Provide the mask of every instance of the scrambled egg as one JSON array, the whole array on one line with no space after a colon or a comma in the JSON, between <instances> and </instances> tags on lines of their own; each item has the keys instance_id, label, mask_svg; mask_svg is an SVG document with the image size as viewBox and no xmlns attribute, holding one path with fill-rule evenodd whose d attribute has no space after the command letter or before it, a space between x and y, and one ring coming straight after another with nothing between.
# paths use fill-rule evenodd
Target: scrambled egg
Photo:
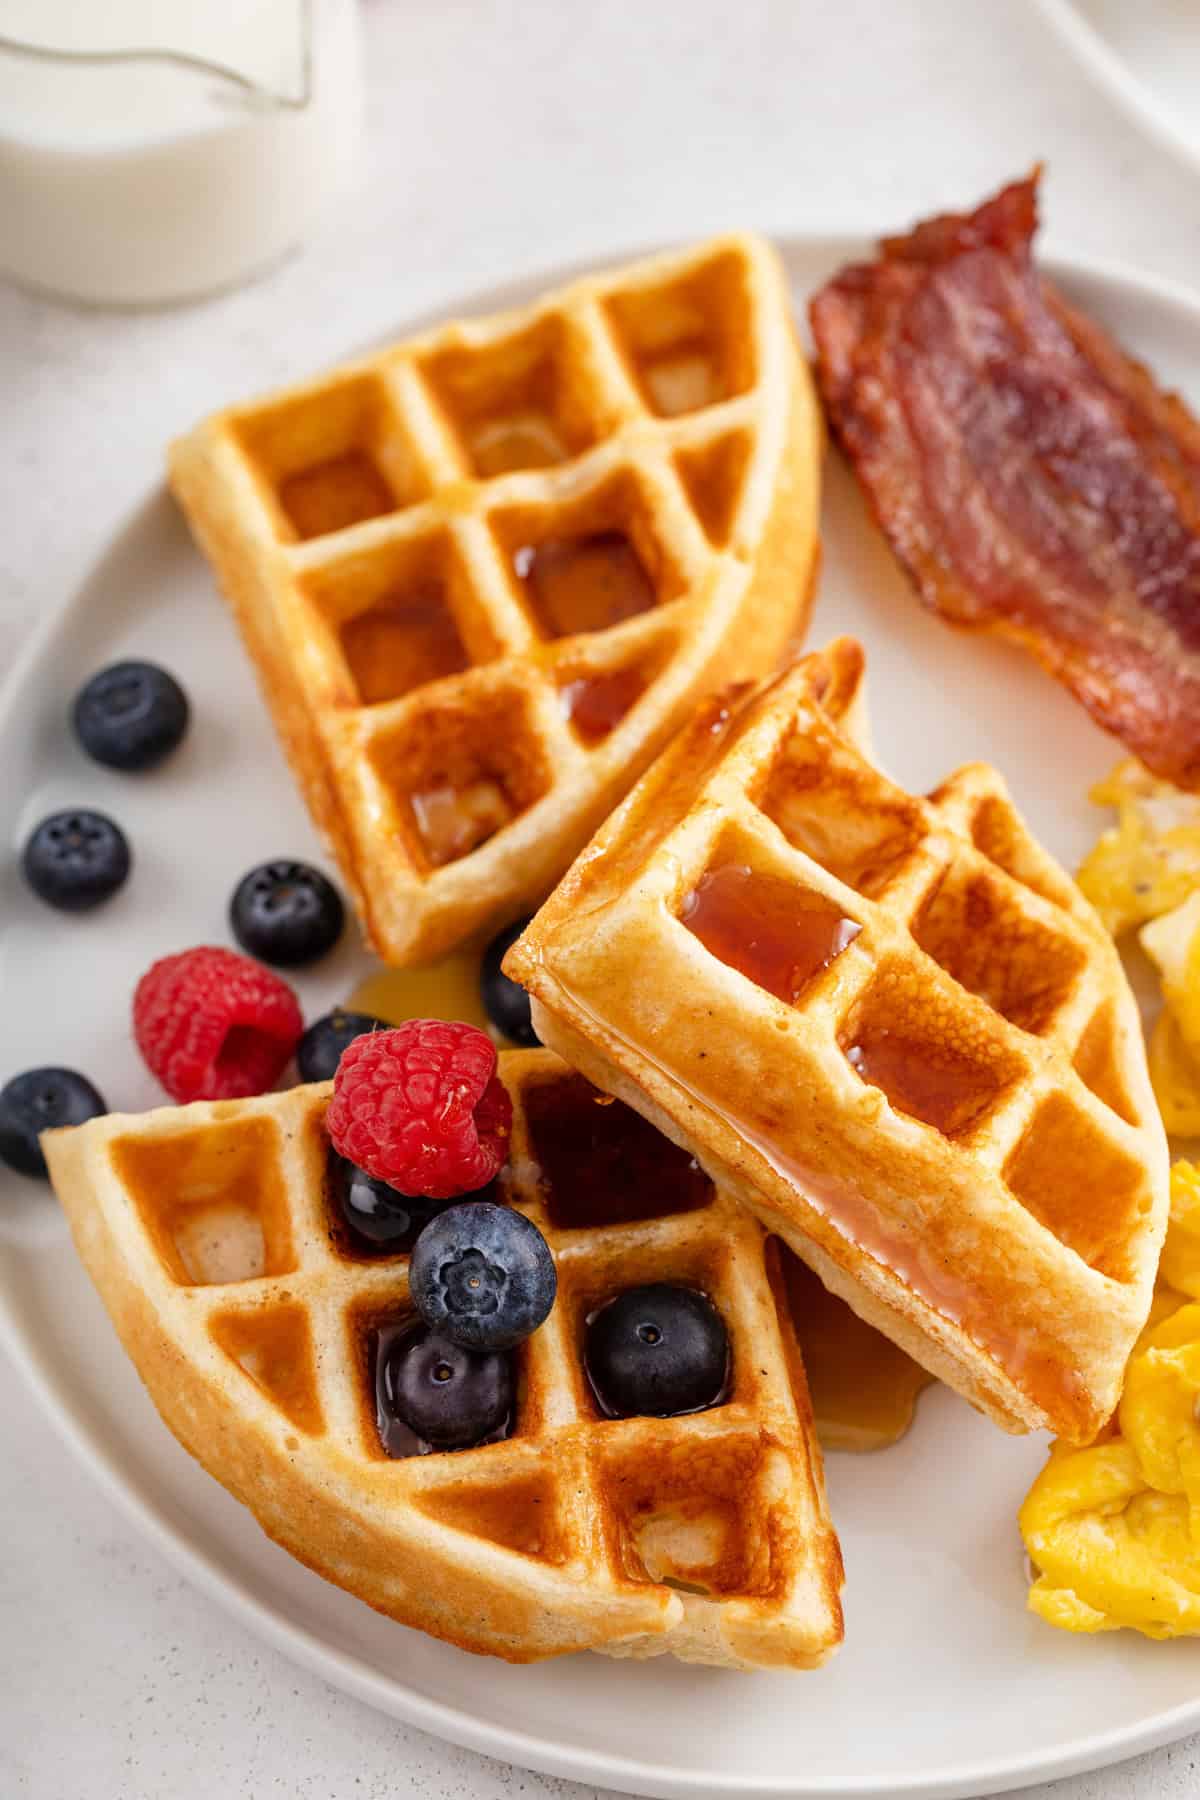
<instances>
[{"instance_id":1,"label":"scrambled egg","mask_svg":"<svg viewBox=\"0 0 1200 1800\"><path fill-rule=\"evenodd\" d=\"M1186 1044L1177 1021L1169 1010L1164 1010L1151 1034L1148 1064L1156 1099L1168 1134L1177 1137L1200 1137L1200 1069Z\"/></svg>"},{"instance_id":2,"label":"scrambled egg","mask_svg":"<svg viewBox=\"0 0 1200 1800\"><path fill-rule=\"evenodd\" d=\"M1117 809L1117 824L1103 834L1079 870L1078 883L1114 936L1174 909L1200 885L1200 794L1187 794L1154 776L1135 761L1126 760L1091 791L1092 802Z\"/></svg>"},{"instance_id":3,"label":"scrambled egg","mask_svg":"<svg viewBox=\"0 0 1200 1800\"><path fill-rule=\"evenodd\" d=\"M1114 936L1137 925L1139 941L1161 978L1165 1007L1151 1037L1149 1059L1152 1082L1168 1133L1183 1137L1200 1136L1200 794L1187 794L1156 778L1134 761L1123 762L1091 794L1094 802L1117 808L1117 824L1103 834L1079 870L1078 882Z\"/></svg>"},{"instance_id":4,"label":"scrambled egg","mask_svg":"<svg viewBox=\"0 0 1200 1800\"><path fill-rule=\"evenodd\" d=\"M1178 1161L1172 1170L1170 1221L1149 1320L1131 1355L1118 1411L1093 1444L1080 1448L1057 1443L1021 1508L1020 1529L1036 1574L1029 1595L1029 1608L1059 1628L1086 1634L1129 1627L1155 1639L1200 1634L1200 1165ZM1159 977L1165 1006L1150 1039L1148 1066L1168 1134L1200 1138L1200 795L1183 793L1127 760L1092 792L1093 801L1117 808L1117 824L1103 834L1079 871L1078 882L1114 936L1134 928Z\"/></svg>"},{"instance_id":5,"label":"scrambled egg","mask_svg":"<svg viewBox=\"0 0 1200 1800\"><path fill-rule=\"evenodd\" d=\"M1020 1510L1020 1530L1037 1573L1028 1598L1031 1610L1065 1630L1088 1633L1131 1627L1154 1639L1200 1634L1200 1256L1200 1167L1180 1161L1172 1170L1170 1223L1151 1316L1131 1356L1118 1412L1096 1442L1082 1449L1057 1443Z\"/></svg>"}]
</instances>

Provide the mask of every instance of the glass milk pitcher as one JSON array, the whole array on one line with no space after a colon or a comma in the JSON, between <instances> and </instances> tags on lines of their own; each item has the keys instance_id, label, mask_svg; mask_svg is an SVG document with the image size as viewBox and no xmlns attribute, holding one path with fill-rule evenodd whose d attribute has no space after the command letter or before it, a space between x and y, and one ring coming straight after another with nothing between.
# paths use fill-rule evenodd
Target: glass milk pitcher
<instances>
[{"instance_id":1,"label":"glass milk pitcher","mask_svg":"<svg viewBox=\"0 0 1200 1800\"><path fill-rule=\"evenodd\" d=\"M98 304L143 305L185 300L235 284L266 268L297 244L345 184L362 146L361 69L358 0L0 0L0 273L54 294Z\"/></svg>"}]
</instances>

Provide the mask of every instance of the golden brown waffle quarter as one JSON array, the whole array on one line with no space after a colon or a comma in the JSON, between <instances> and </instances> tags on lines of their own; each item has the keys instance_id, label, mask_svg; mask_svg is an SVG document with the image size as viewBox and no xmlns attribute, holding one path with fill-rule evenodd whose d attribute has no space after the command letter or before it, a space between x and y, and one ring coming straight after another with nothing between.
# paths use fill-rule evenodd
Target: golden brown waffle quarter
<instances>
[{"instance_id":1,"label":"golden brown waffle quarter","mask_svg":"<svg viewBox=\"0 0 1200 1800\"><path fill-rule=\"evenodd\" d=\"M1146 1316L1167 1213L1167 1146L1148 1080L1139 1018L1114 946L1074 884L1030 837L995 770L978 764L959 770L926 800L900 790L864 755L861 648L843 638L760 690L710 705L674 742L599 833L509 955L507 971L531 990L538 1034L598 1085L638 1108L732 1190L862 1316L1010 1430L1047 1427L1070 1439L1088 1439L1116 1404L1126 1358Z\"/></svg>"},{"instance_id":2,"label":"golden brown waffle quarter","mask_svg":"<svg viewBox=\"0 0 1200 1800\"><path fill-rule=\"evenodd\" d=\"M841 1556L828 1517L809 1398L775 1251L757 1222L639 1117L603 1097L546 1051L502 1053L499 1070L515 1101L512 1155L503 1190L544 1231L556 1261L560 1295L548 1320L517 1353L518 1402L510 1436L478 1448L389 1459L374 1416L376 1333L412 1319L405 1256L368 1256L349 1242L329 1201L329 1148L323 1124L330 1087L105 1118L44 1138L51 1174L85 1264L165 1422L202 1465L252 1510L265 1530L302 1562L394 1618L470 1649L522 1662L586 1648L742 1666L815 1667L841 1642ZM706 1292L723 1314L732 1346L728 1396L712 1410L672 1419L602 1417L582 1366L586 1317L620 1289L656 1280L686 1283Z\"/></svg>"},{"instance_id":3,"label":"golden brown waffle quarter","mask_svg":"<svg viewBox=\"0 0 1200 1800\"><path fill-rule=\"evenodd\" d=\"M345 874L375 949L391 964L428 960L469 934L528 913L702 695L731 679L764 675L806 621L816 551L820 423L810 379L795 345L784 274L772 250L755 237L735 237L583 280L518 313L443 328L281 393L221 412L171 447L170 481L234 611L295 775Z\"/></svg>"}]
</instances>

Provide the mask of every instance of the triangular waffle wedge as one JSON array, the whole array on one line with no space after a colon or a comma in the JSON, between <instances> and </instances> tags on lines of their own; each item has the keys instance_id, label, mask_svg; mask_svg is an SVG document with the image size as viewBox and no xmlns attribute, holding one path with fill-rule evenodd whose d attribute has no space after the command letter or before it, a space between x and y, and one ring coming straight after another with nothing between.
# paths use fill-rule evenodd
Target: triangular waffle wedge
<instances>
[{"instance_id":1,"label":"triangular waffle wedge","mask_svg":"<svg viewBox=\"0 0 1200 1800\"><path fill-rule=\"evenodd\" d=\"M50 1170L82 1257L165 1422L205 1468L253 1511L266 1531L306 1564L390 1616L470 1649L522 1662L586 1648L742 1666L815 1667L841 1642L841 1558L825 1505L821 1460L775 1244L677 1148L544 1051L503 1053L499 1070L514 1099L512 1154L503 1189L545 1232L558 1266L559 1296L547 1323L516 1353L518 1401L510 1436L475 1449L388 1458L374 1417L375 1334L414 1317L407 1295L407 1256L368 1256L352 1247L329 1197L330 1154L323 1121L330 1087L97 1120L44 1138ZM728 1399L710 1410L672 1419L602 1417L582 1367L582 1332L589 1312L619 1290L659 1279L702 1288L723 1313L733 1356Z\"/></svg>"},{"instance_id":2,"label":"triangular waffle wedge","mask_svg":"<svg viewBox=\"0 0 1200 1800\"><path fill-rule=\"evenodd\" d=\"M1167 1212L1167 1149L1149 1085L1139 1020L1114 947L1075 885L1031 839L994 770L964 767L926 800L892 784L862 753L861 649L842 639L758 691L711 704L665 753L593 841L509 956L507 970L531 990L538 1033L595 1082L635 1106L730 1187L858 1312L1010 1430L1048 1426L1069 1439L1087 1439L1114 1408L1127 1354L1146 1316Z\"/></svg>"},{"instance_id":3,"label":"triangular waffle wedge","mask_svg":"<svg viewBox=\"0 0 1200 1800\"><path fill-rule=\"evenodd\" d=\"M308 383L218 414L171 448L170 481L236 615L282 740L313 815L335 851L376 950L393 965L428 959L469 934L528 913L702 695L731 679L766 675L806 620L816 550L820 425L812 384L795 344L783 271L770 247L739 236L582 280L521 312L445 327Z\"/></svg>"}]
</instances>

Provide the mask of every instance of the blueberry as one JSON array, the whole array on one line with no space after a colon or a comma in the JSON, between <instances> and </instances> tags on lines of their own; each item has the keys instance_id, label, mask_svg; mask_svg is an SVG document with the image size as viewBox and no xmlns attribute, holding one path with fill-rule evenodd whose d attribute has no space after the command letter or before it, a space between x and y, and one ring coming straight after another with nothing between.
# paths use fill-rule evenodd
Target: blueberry
<instances>
[{"instance_id":1,"label":"blueberry","mask_svg":"<svg viewBox=\"0 0 1200 1800\"><path fill-rule=\"evenodd\" d=\"M188 700L180 685L166 670L145 661L118 662L96 673L81 688L72 706L72 723L82 747L93 759L111 768L137 772L155 766L179 744L187 728L190 710Z\"/></svg>"},{"instance_id":2,"label":"blueberry","mask_svg":"<svg viewBox=\"0 0 1200 1800\"><path fill-rule=\"evenodd\" d=\"M253 868L239 883L230 903L230 921L235 938L245 951L269 964L287 968L309 963L324 955L339 940L344 924L344 909L340 894L324 874L309 865L289 859L276 859Z\"/></svg>"},{"instance_id":3,"label":"blueberry","mask_svg":"<svg viewBox=\"0 0 1200 1800\"><path fill-rule=\"evenodd\" d=\"M376 1029L386 1029L385 1022L373 1016L337 1007L308 1026L301 1038L295 1054L301 1079L306 1082L316 1082L331 1079L335 1074L343 1052L353 1040Z\"/></svg>"},{"instance_id":4,"label":"blueberry","mask_svg":"<svg viewBox=\"0 0 1200 1800\"><path fill-rule=\"evenodd\" d=\"M530 999L525 990L506 976L501 969L502 960L510 947L522 933L529 921L525 920L507 928L493 939L484 953L481 971L481 995L486 1012L493 1025L513 1043L525 1047L537 1046L539 1041L532 1025Z\"/></svg>"},{"instance_id":5,"label":"blueberry","mask_svg":"<svg viewBox=\"0 0 1200 1800\"><path fill-rule=\"evenodd\" d=\"M37 826L26 843L22 857L22 868L29 886L45 903L65 911L82 912L104 902L122 886L130 872L131 856L126 837L113 820L98 812L73 808L50 815Z\"/></svg>"},{"instance_id":6,"label":"blueberry","mask_svg":"<svg viewBox=\"0 0 1200 1800\"><path fill-rule=\"evenodd\" d=\"M430 1329L474 1350L504 1350L524 1341L543 1323L554 1303L558 1281L553 1259L543 1236L529 1219L507 1207L478 1200L445 1208L424 1228L414 1250L409 1273L411 1300Z\"/></svg>"},{"instance_id":7,"label":"blueberry","mask_svg":"<svg viewBox=\"0 0 1200 1800\"><path fill-rule=\"evenodd\" d=\"M605 1413L619 1417L642 1415L665 1417L698 1411L718 1403L728 1382L729 1348L725 1325L718 1311L703 1293L688 1287L659 1283L625 1290L592 1317L587 1328L585 1359L591 1385Z\"/></svg>"},{"instance_id":8,"label":"blueberry","mask_svg":"<svg viewBox=\"0 0 1200 1800\"><path fill-rule=\"evenodd\" d=\"M329 1189L341 1219L349 1230L352 1245L369 1253L400 1255L411 1251L419 1235L439 1208L439 1203L403 1195L386 1183L371 1177L348 1160L331 1151L329 1161Z\"/></svg>"},{"instance_id":9,"label":"blueberry","mask_svg":"<svg viewBox=\"0 0 1200 1800\"><path fill-rule=\"evenodd\" d=\"M376 1392L380 1437L392 1454L390 1423L396 1419L434 1449L457 1449L477 1445L504 1432L515 1406L512 1361L506 1354L473 1351L439 1334L420 1327L381 1342L376 1367Z\"/></svg>"},{"instance_id":10,"label":"blueberry","mask_svg":"<svg viewBox=\"0 0 1200 1800\"><path fill-rule=\"evenodd\" d=\"M12 1077L0 1091L0 1159L19 1172L34 1177L47 1178L47 1169L38 1136L44 1130L77 1125L108 1111L105 1101L90 1081L73 1070L54 1066L31 1069Z\"/></svg>"}]
</instances>

